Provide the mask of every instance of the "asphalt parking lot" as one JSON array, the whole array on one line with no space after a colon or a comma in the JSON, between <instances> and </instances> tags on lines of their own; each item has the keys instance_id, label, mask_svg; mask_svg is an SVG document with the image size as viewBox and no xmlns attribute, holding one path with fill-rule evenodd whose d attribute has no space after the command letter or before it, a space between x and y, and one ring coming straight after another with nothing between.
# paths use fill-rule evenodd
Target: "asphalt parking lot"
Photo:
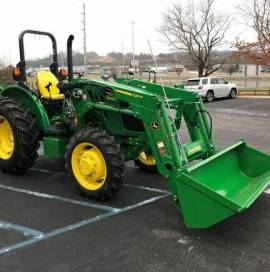
<instances>
[{"instance_id":1,"label":"asphalt parking lot","mask_svg":"<svg viewBox=\"0 0 270 272\"><path fill-rule=\"evenodd\" d=\"M121 192L111 201L104 203L96 202L80 196L70 188L62 160L54 160L41 156L34 167L25 176L10 176L0 172L0 271L6 272L33 271L48 271L52 272L71 271L87 272L92 271L235 271L270 271L270 194L266 191L250 209L206 230L190 230L185 227L180 216L169 196L166 180L158 175L142 172L129 164L124 186ZM270 153L270 99L254 99L240 98L235 100L221 100L205 105L212 115L217 144L221 147L225 147L242 138L246 139L248 143Z\"/></svg>"}]
</instances>

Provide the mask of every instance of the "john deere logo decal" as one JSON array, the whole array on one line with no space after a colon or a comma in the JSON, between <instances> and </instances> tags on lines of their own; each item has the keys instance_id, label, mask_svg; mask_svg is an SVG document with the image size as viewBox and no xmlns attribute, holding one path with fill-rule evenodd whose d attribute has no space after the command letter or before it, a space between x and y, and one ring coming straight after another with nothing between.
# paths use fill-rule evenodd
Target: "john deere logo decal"
<instances>
[{"instance_id":1,"label":"john deere logo decal","mask_svg":"<svg viewBox=\"0 0 270 272\"><path fill-rule=\"evenodd\" d=\"M158 130L159 124L158 126L158 122L152 122L152 129L156 130L157 128Z\"/></svg>"}]
</instances>

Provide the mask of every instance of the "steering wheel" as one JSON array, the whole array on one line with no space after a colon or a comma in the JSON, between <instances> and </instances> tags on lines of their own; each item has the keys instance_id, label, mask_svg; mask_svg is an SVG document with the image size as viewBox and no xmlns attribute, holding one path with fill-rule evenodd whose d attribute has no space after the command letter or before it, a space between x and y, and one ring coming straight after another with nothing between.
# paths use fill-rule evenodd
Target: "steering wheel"
<instances>
[{"instance_id":1,"label":"steering wheel","mask_svg":"<svg viewBox=\"0 0 270 272\"><path fill-rule=\"evenodd\" d=\"M79 72L73 72L73 75L77 75L77 78L81 78L82 76L83 75Z\"/></svg>"}]
</instances>

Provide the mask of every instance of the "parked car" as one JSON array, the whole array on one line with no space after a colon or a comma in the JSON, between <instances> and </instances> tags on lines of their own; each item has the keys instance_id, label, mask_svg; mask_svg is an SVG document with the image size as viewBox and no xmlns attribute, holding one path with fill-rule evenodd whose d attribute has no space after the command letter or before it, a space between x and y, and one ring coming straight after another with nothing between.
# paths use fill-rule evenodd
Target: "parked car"
<instances>
[{"instance_id":1,"label":"parked car","mask_svg":"<svg viewBox=\"0 0 270 272\"><path fill-rule=\"evenodd\" d=\"M185 89L189 90L193 92L196 92L201 96L208 102L212 102L215 98L226 97L230 97L228 98L235 99L237 96L237 86L234 84L229 82L222 78L210 77L203 77L199 78L194 78L188 79L185 85Z\"/></svg>"}]
</instances>

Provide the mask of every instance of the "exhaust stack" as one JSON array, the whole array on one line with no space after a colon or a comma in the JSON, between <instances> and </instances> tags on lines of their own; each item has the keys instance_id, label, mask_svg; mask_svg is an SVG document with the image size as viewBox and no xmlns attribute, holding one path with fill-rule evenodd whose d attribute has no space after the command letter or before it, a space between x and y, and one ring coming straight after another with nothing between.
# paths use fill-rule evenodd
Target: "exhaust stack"
<instances>
[{"instance_id":1,"label":"exhaust stack","mask_svg":"<svg viewBox=\"0 0 270 272\"><path fill-rule=\"evenodd\" d=\"M72 49L72 45L74 38L73 34L72 36L71 34L68 38L67 43L67 58L68 74L68 79L70 82L73 78L73 66Z\"/></svg>"}]
</instances>

